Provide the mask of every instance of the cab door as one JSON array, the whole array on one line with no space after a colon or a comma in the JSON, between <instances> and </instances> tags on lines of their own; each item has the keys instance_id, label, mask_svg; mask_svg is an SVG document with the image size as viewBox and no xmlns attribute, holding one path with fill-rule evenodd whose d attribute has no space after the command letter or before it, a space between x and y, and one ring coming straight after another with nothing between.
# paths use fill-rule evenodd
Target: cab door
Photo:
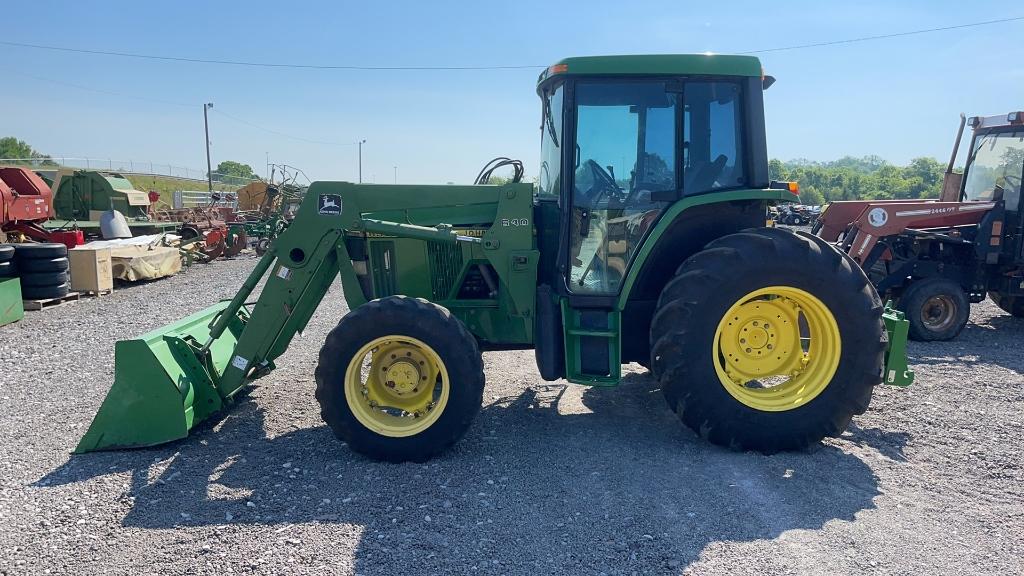
<instances>
[{"instance_id":1,"label":"cab door","mask_svg":"<svg viewBox=\"0 0 1024 576\"><path fill-rule=\"evenodd\" d=\"M620 376L620 317L615 302L632 260L665 207L678 195L677 172L678 166L677 145L681 114L678 92L667 79L608 79L577 80L573 87L573 104L567 124L570 130L571 155L566 217L568 222L564 286L567 297L562 300L562 314L565 339L566 378L574 382L593 384L615 384Z\"/></svg>"}]
</instances>

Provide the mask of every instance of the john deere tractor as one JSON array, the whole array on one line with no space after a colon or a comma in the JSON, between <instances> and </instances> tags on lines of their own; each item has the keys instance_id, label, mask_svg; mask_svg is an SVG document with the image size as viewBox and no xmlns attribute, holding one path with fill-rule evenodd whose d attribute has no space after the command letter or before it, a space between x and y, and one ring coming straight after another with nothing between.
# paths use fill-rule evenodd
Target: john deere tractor
<instances>
[{"instance_id":1,"label":"john deere tractor","mask_svg":"<svg viewBox=\"0 0 1024 576\"><path fill-rule=\"evenodd\" d=\"M862 270L847 256L817 237L764 227L769 205L797 200L795 184L769 182L762 95L771 82L756 58L743 56L661 55L569 58L539 75L541 160L538 185L360 185L343 182L313 182L291 225L276 239L234 298L160 330L115 345L115 383L77 451L152 445L184 437L194 425L232 402L247 383L272 371L294 335L305 327L331 284L339 277L350 309L324 341L315 373L317 397L325 423L354 450L377 460L422 461L448 448L466 432L481 404L485 378L480 351L533 349L542 378L596 386L616 386L626 362L648 366L671 408L688 427L717 445L768 452L802 448L844 430L853 416L866 410L876 384L908 385L912 378L905 360L906 322L885 308ZM254 305L245 304L263 277L266 284Z\"/></svg>"}]
</instances>

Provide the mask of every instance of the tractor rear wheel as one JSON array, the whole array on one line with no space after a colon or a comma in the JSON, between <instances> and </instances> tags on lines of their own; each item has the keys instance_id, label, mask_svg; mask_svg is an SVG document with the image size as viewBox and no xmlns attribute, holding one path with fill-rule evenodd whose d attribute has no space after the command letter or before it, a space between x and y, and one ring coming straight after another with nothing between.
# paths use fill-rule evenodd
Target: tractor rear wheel
<instances>
[{"instance_id":1,"label":"tractor rear wheel","mask_svg":"<svg viewBox=\"0 0 1024 576\"><path fill-rule=\"evenodd\" d=\"M996 292L989 292L988 295L993 302L1000 308L1006 312L1018 318L1024 318L1024 299L1012 296L1005 296Z\"/></svg>"},{"instance_id":2,"label":"tractor rear wheel","mask_svg":"<svg viewBox=\"0 0 1024 576\"><path fill-rule=\"evenodd\" d=\"M909 324L908 338L919 341L948 341L956 337L963 329L968 321L970 306L968 298L958 283L942 278L928 278L912 282L898 300L897 308L905 313Z\"/></svg>"},{"instance_id":3,"label":"tractor rear wheel","mask_svg":"<svg viewBox=\"0 0 1024 576\"><path fill-rule=\"evenodd\" d=\"M881 301L863 272L851 259L816 237L783 229L762 228L721 237L683 263L661 293L651 328L653 371L671 408L687 426L712 443L732 448L770 453L808 448L826 436L839 436L854 416L867 410L874 386L880 382L886 344Z\"/></svg>"},{"instance_id":4,"label":"tractor rear wheel","mask_svg":"<svg viewBox=\"0 0 1024 576\"><path fill-rule=\"evenodd\" d=\"M353 450L371 458L393 462L424 461L448 448L463 436L481 406L484 380L481 354L475 339L460 321L444 308L422 299L393 296L372 301L349 312L329 334L320 353L316 373L316 397L321 407L321 416L338 438L346 442Z\"/></svg>"}]
</instances>

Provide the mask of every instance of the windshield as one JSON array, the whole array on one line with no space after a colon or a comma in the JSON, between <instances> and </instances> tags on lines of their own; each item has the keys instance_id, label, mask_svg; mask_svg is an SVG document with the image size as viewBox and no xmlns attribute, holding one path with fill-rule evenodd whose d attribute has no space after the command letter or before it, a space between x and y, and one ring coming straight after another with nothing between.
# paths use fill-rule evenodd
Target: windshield
<instances>
[{"instance_id":1,"label":"windshield","mask_svg":"<svg viewBox=\"0 0 1024 576\"><path fill-rule=\"evenodd\" d=\"M560 150L562 135L562 115L563 89L560 85L552 90L546 91L544 95L542 127L541 164L537 192L539 199L556 200L559 194L561 161L560 156Z\"/></svg>"},{"instance_id":2,"label":"windshield","mask_svg":"<svg viewBox=\"0 0 1024 576\"><path fill-rule=\"evenodd\" d=\"M993 200L1002 197L1008 209L1015 210L1018 206L1021 189L1021 179L1024 174L1024 129L1007 132L1000 132L977 135L974 141L965 177L964 192L964 200Z\"/></svg>"}]
</instances>

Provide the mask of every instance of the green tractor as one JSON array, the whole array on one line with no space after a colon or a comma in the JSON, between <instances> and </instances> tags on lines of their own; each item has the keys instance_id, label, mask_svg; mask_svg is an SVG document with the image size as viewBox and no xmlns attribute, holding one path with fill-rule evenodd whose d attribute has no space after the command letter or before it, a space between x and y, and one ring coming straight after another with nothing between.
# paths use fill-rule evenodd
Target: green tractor
<instances>
[{"instance_id":1,"label":"green tractor","mask_svg":"<svg viewBox=\"0 0 1024 576\"><path fill-rule=\"evenodd\" d=\"M626 362L648 366L672 409L686 425L714 444L766 452L799 449L843 432L854 415L865 412L876 384L909 385L912 378L905 361L906 321L885 307L861 269L850 258L815 236L765 227L768 206L797 200L795 184L769 182L762 94L771 83L756 58L743 56L663 55L569 58L542 72L536 89L542 101L539 185L360 185L342 182L313 182L292 223L272 244L234 298L159 330L115 345L115 384L76 451L153 445L184 437L193 426L232 402L247 383L269 373L296 333L304 329L330 285L339 277L350 309L324 342L315 373L317 397L325 423L356 452L386 461L423 461L443 451L465 434L481 404L485 378L480 351L533 349L542 378L596 386L616 386ZM253 306L245 302L264 276L267 283Z\"/></svg>"}]
</instances>

